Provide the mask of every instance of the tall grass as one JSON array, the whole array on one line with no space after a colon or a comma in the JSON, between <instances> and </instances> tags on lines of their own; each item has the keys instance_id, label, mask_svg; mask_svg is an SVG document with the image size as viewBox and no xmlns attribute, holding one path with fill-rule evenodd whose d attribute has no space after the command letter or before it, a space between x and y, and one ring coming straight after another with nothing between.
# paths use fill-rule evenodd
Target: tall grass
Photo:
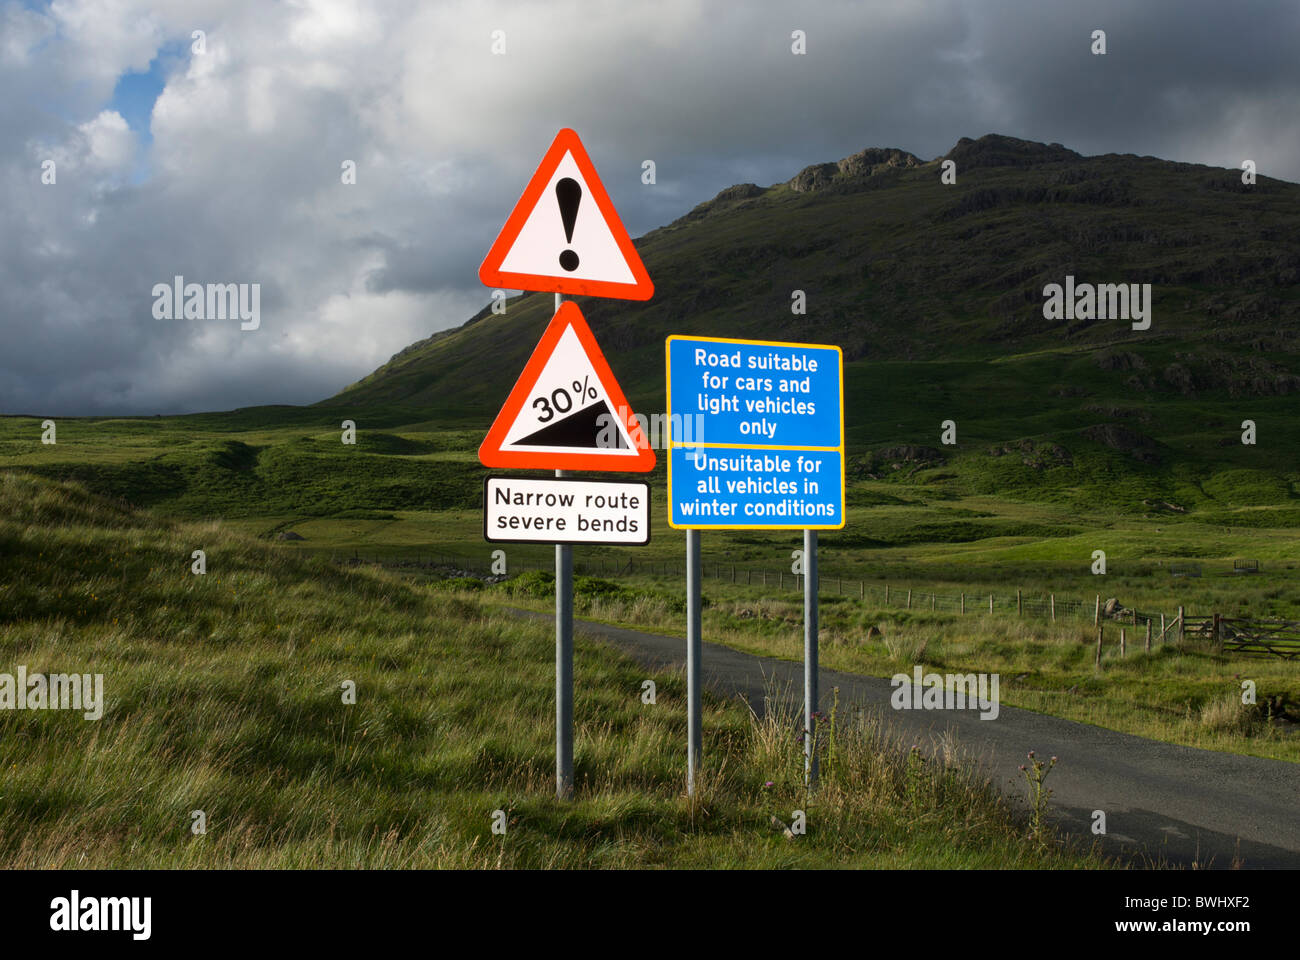
<instances>
[{"instance_id":1,"label":"tall grass","mask_svg":"<svg viewBox=\"0 0 1300 960\"><path fill-rule=\"evenodd\" d=\"M777 713L752 714L740 703L706 699L706 758L698 797L684 797L685 693L680 675L648 672L607 648L579 641L576 659L576 800L554 800L552 637L545 627L495 612L472 594L423 587L376 570L343 570L232 534L221 525L164 522L69 484L0 474L0 669L104 674L107 709L99 722L68 711L0 711L0 867L416 867L463 868L718 867L1070 867L1102 864L1087 852L1029 844L1013 811L974 780L959 788L940 775L920 800L901 789L899 757L867 724L846 723L823 789L809 796L795 772L803 753ZM792 841L770 827L772 816L788 821L796 808L808 812L809 833ZM651 676L659 687L656 705L641 703L641 684ZM195 549L207 551L207 575L189 572ZM505 813L506 834L492 833L494 811ZM344 682L355 683L356 704L343 703ZM206 818L206 833L193 833L196 810Z\"/></svg>"}]
</instances>

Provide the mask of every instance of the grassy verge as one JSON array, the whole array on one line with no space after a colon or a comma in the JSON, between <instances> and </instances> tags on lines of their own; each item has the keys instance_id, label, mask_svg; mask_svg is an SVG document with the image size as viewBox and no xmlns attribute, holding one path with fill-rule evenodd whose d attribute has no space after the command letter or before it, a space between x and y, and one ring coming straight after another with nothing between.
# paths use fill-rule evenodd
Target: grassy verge
<instances>
[{"instance_id":1,"label":"grassy verge","mask_svg":"<svg viewBox=\"0 0 1300 960\"><path fill-rule=\"evenodd\" d=\"M8 473L0 477L0 671L103 673L107 708L98 722L71 711L0 710L0 867L1096 867L1100 858L1028 833L1006 801L948 756L921 761L887 747L871 724L847 717L840 723L823 788L810 798L801 784L801 753L792 719L775 711L759 719L740 704L709 699L705 719L707 761L696 800L683 797L684 688L676 675L656 674L657 704L640 701L645 671L609 649L580 643L577 653L577 800L565 805L553 800L551 636L545 627L498 615L477 600L428 589L377 570L342 570L206 524L161 521L68 484ZM790 838L773 820L789 825L798 809L807 816L807 833ZM190 573L195 549L206 551L207 574ZM504 812L505 835L491 832L495 810ZM196 810L204 812L206 834L192 832ZM347 683L355 684L356 704L343 703Z\"/></svg>"}]
</instances>

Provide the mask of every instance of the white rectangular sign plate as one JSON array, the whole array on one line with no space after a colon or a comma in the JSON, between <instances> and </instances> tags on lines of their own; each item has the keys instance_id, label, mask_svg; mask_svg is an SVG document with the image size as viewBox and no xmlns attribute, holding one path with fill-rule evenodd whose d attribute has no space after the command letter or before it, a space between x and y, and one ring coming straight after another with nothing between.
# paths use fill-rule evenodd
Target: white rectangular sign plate
<instances>
[{"instance_id":1,"label":"white rectangular sign plate","mask_svg":"<svg viewBox=\"0 0 1300 960\"><path fill-rule=\"evenodd\" d=\"M650 540L650 492L648 483L558 478L490 477L485 478L484 497L484 538L490 542L528 542L563 544L644 545Z\"/></svg>"}]
</instances>

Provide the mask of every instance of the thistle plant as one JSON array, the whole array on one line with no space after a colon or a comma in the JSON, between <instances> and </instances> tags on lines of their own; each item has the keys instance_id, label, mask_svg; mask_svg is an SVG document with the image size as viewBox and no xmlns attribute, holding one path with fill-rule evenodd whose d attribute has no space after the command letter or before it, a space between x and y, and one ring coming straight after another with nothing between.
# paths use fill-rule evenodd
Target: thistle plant
<instances>
[{"instance_id":1,"label":"thistle plant","mask_svg":"<svg viewBox=\"0 0 1300 960\"><path fill-rule=\"evenodd\" d=\"M1059 760L1055 755L1046 762L1036 757L1035 751L1031 750L1028 754L1029 765L1023 764L1019 767L1029 787L1030 811L1030 828L1031 836L1040 843L1045 842L1047 837L1047 826L1046 817L1052 790L1045 787L1045 781Z\"/></svg>"}]
</instances>

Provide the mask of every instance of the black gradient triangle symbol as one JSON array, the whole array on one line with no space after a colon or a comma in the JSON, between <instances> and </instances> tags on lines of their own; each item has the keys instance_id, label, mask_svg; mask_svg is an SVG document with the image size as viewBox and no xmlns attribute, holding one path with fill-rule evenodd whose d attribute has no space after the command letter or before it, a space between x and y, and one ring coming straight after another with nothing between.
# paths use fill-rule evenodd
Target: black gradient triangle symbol
<instances>
[{"instance_id":1,"label":"black gradient triangle symbol","mask_svg":"<svg viewBox=\"0 0 1300 960\"><path fill-rule=\"evenodd\" d=\"M601 443L602 434L607 438L611 428L609 421L613 419L606 401L602 400L596 404L589 406L516 441L515 446L539 446L581 449L629 449L621 430L613 426L614 441L612 445ZM609 416L610 420L601 421L602 416Z\"/></svg>"}]
</instances>

